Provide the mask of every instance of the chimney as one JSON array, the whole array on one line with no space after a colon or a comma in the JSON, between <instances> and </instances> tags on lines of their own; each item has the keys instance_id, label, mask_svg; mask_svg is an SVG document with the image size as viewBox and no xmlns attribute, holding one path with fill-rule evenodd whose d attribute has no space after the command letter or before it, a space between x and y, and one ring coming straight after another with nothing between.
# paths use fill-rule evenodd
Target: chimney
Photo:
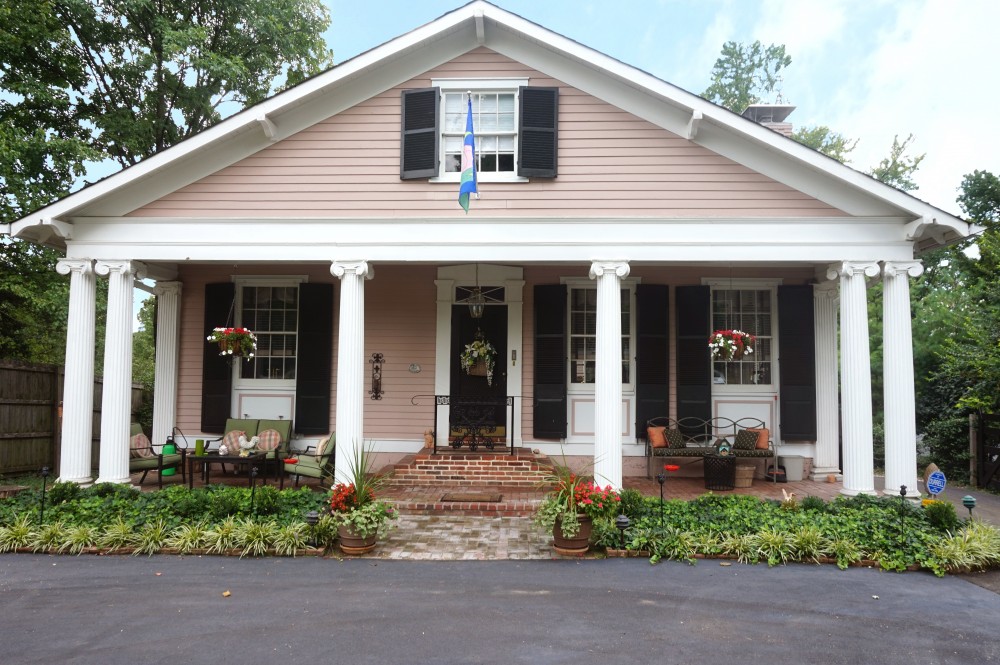
<instances>
[{"instance_id":1,"label":"chimney","mask_svg":"<svg viewBox=\"0 0 1000 665\"><path fill-rule=\"evenodd\" d=\"M784 121L797 107L791 105L775 104L752 104L743 111L742 116L787 137L791 136L793 132L792 124Z\"/></svg>"}]
</instances>

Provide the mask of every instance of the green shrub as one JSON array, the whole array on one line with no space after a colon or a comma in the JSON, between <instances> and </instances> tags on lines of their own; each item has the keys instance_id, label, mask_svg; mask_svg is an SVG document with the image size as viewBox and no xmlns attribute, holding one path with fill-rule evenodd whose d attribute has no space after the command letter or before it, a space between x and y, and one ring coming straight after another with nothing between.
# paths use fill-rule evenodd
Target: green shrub
<instances>
[{"instance_id":1,"label":"green shrub","mask_svg":"<svg viewBox=\"0 0 1000 665\"><path fill-rule=\"evenodd\" d=\"M931 500L924 504L923 509L927 519L931 526L940 531L954 531L957 526L959 521L954 507L950 502L939 500Z\"/></svg>"},{"instance_id":2,"label":"green shrub","mask_svg":"<svg viewBox=\"0 0 1000 665\"><path fill-rule=\"evenodd\" d=\"M649 514L649 508L646 502L645 496L638 490L631 488L624 488L619 492L620 500L620 510L624 514L631 520L635 520L645 515Z\"/></svg>"},{"instance_id":3,"label":"green shrub","mask_svg":"<svg viewBox=\"0 0 1000 665\"><path fill-rule=\"evenodd\" d=\"M49 505L54 505L69 501L75 501L81 496L83 489L79 484L72 482L57 482L48 489L46 496L46 500Z\"/></svg>"},{"instance_id":4,"label":"green shrub","mask_svg":"<svg viewBox=\"0 0 1000 665\"><path fill-rule=\"evenodd\" d=\"M814 496L807 496L801 500L800 508L805 511L825 512L827 504L822 498Z\"/></svg>"}]
</instances>

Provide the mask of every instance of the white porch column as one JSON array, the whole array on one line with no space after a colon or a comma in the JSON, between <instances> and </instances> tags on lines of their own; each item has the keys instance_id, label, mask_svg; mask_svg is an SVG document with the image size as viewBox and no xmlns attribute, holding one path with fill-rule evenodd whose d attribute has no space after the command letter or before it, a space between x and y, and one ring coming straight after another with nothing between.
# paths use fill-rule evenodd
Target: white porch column
<instances>
[{"instance_id":1,"label":"white porch column","mask_svg":"<svg viewBox=\"0 0 1000 665\"><path fill-rule=\"evenodd\" d=\"M349 483L348 464L355 458L357 449L363 446L364 360L364 280L373 278L373 272L366 261L334 261L330 272L341 280L339 316L335 430L336 434L336 482Z\"/></svg>"},{"instance_id":2,"label":"white porch column","mask_svg":"<svg viewBox=\"0 0 1000 665\"><path fill-rule=\"evenodd\" d=\"M874 494L873 451L870 354L866 289L866 276L873 277L879 274L879 266L873 262L855 262L845 261L828 271L828 278L840 277L842 430L843 434L843 482L842 493L847 495Z\"/></svg>"},{"instance_id":3,"label":"white porch column","mask_svg":"<svg viewBox=\"0 0 1000 665\"><path fill-rule=\"evenodd\" d=\"M70 288L66 345L59 475L58 481L88 484L92 481L91 470L94 376L96 283L92 261L88 259L61 259L55 269L62 275L70 274Z\"/></svg>"},{"instance_id":4,"label":"white porch column","mask_svg":"<svg viewBox=\"0 0 1000 665\"><path fill-rule=\"evenodd\" d=\"M883 269L884 300L883 305L883 363L885 442L885 483L884 494L897 496L901 485L906 485L908 498L918 499L914 381L909 277L917 277L924 271L919 261L885 262Z\"/></svg>"},{"instance_id":5,"label":"white porch column","mask_svg":"<svg viewBox=\"0 0 1000 665\"><path fill-rule=\"evenodd\" d=\"M816 454L810 478L814 481L825 481L831 473L841 480L839 453L839 393L837 359L837 307L838 291L836 282L828 282L814 287L815 353L816 365L816 401L817 429Z\"/></svg>"},{"instance_id":6,"label":"white porch column","mask_svg":"<svg viewBox=\"0 0 1000 665\"><path fill-rule=\"evenodd\" d=\"M95 269L98 274L109 278L102 403L100 466L97 482L130 483L128 468L130 423L131 419L132 330L134 278L141 277L145 266L137 262L125 260L97 261Z\"/></svg>"},{"instance_id":7,"label":"white porch column","mask_svg":"<svg viewBox=\"0 0 1000 665\"><path fill-rule=\"evenodd\" d=\"M596 482L610 485L617 490L622 488L622 403L621 280L629 274L630 268L626 261L593 261L590 271L590 279L597 279L597 316L596 339L594 473Z\"/></svg>"},{"instance_id":8,"label":"white porch column","mask_svg":"<svg viewBox=\"0 0 1000 665\"><path fill-rule=\"evenodd\" d=\"M171 433L176 421L176 410L179 357L180 303L182 283L173 281L157 282L153 291L157 299L156 306L156 335L152 440L155 444L162 444Z\"/></svg>"}]
</instances>

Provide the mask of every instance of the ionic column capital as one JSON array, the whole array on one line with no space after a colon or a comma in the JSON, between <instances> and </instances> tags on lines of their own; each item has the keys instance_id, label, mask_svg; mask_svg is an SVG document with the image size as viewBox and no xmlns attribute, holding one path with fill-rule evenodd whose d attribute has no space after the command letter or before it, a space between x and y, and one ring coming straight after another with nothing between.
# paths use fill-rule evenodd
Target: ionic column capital
<instances>
[{"instance_id":1,"label":"ionic column capital","mask_svg":"<svg viewBox=\"0 0 1000 665\"><path fill-rule=\"evenodd\" d=\"M869 277L874 277L880 274L881 271L878 263L870 261L858 262L860 261L846 261L830 266L827 272L827 278L832 280L844 276L854 277L863 275Z\"/></svg>"},{"instance_id":2,"label":"ionic column capital","mask_svg":"<svg viewBox=\"0 0 1000 665\"><path fill-rule=\"evenodd\" d=\"M350 274L368 279L372 279L374 275L374 271L367 261L361 260L356 261L333 261L330 270L332 275L342 279L345 275Z\"/></svg>"},{"instance_id":3,"label":"ionic column capital","mask_svg":"<svg viewBox=\"0 0 1000 665\"><path fill-rule=\"evenodd\" d=\"M628 261L603 261L593 260L588 276L593 279L609 274L613 274L620 278L624 278L628 276L630 272L630 267Z\"/></svg>"},{"instance_id":4,"label":"ionic column capital","mask_svg":"<svg viewBox=\"0 0 1000 665\"><path fill-rule=\"evenodd\" d=\"M146 272L146 266L141 262L129 260L99 260L95 262L95 272L101 276L108 276L112 273L123 275L130 274L136 279L144 279Z\"/></svg>"},{"instance_id":5,"label":"ionic column capital","mask_svg":"<svg viewBox=\"0 0 1000 665\"><path fill-rule=\"evenodd\" d=\"M914 278L919 276L925 271L922 262L918 261L886 261L883 265L883 272L886 277L899 277L907 275Z\"/></svg>"},{"instance_id":6,"label":"ionic column capital","mask_svg":"<svg viewBox=\"0 0 1000 665\"><path fill-rule=\"evenodd\" d=\"M839 283L836 281L827 281L813 286L813 290L814 300L826 301L824 300L835 301L839 296Z\"/></svg>"},{"instance_id":7,"label":"ionic column capital","mask_svg":"<svg viewBox=\"0 0 1000 665\"><path fill-rule=\"evenodd\" d=\"M153 289L153 294L159 296L177 296L181 294L183 283L178 281L163 281L161 282L157 282Z\"/></svg>"},{"instance_id":8,"label":"ionic column capital","mask_svg":"<svg viewBox=\"0 0 1000 665\"><path fill-rule=\"evenodd\" d=\"M92 259L64 259L59 260L56 265L56 271L62 275L68 275L74 272L81 274L91 274L94 270Z\"/></svg>"}]
</instances>

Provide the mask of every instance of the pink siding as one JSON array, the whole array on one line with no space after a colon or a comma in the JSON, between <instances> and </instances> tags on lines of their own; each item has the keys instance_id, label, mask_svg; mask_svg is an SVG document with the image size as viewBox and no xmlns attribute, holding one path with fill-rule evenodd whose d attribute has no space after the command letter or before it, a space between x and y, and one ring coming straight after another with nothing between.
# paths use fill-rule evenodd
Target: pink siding
<instances>
[{"instance_id":1,"label":"pink siding","mask_svg":"<svg viewBox=\"0 0 1000 665\"><path fill-rule=\"evenodd\" d=\"M529 183L480 183L481 196L471 213L508 217L542 216L551 214L593 217L627 214L641 216L814 216L841 215L840 211L610 105L482 47L345 111L133 212L133 216L401 217L464 216L455 202L456 185L399 180L400 90L430 86L432 77L529 77L531 86L559 86L559 177L553 180L537 179Z\"/></svg>"}]
</instances>

